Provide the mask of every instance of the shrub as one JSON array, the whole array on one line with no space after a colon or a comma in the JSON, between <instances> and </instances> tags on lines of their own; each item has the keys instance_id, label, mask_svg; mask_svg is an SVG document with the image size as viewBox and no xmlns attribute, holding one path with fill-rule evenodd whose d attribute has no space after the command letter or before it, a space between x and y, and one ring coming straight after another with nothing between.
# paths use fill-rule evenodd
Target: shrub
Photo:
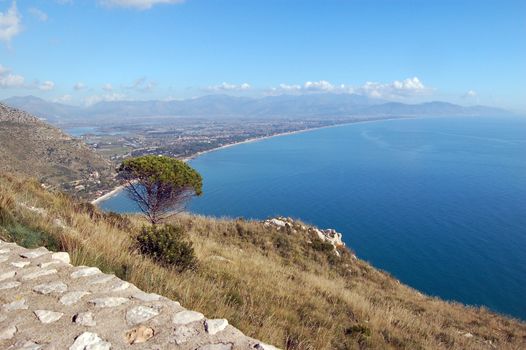
<instances>
[{"instance_id":1,"label":"shrub","mask_svg":"<svg viewBox=\"0 0 526 350\"><path fill-rule=\"evenodd\" d=\"M195 255L192 243L186 240L184 233L181 227L177 227L170 225L158 226L143 227L142 231L137 237L139 249L141 253L149 256L162 265L175 267L180 272L190 269L194 269L197 265L197 259Z\"/></svg>"}]
</instances>

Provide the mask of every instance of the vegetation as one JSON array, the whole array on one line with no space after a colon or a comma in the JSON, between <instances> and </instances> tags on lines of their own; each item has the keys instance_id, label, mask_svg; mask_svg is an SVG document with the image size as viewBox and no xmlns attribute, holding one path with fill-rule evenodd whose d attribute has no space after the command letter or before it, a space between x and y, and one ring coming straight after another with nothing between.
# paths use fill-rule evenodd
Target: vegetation
<instances>
[{"instance_id":1,"label":"vegetation","mask_svg":"<svg viewBox=\"0 0 526 350\"><path fill-rule=\"evenodd\" d=\"M256 221L214 219L183 214L176 216L170 223L181 230L192 243L199 265L195 268L182 271L168 264L163 264L137 249L137 237L142 234L141 228L148 223L141 216L115 218L119 215L105 215L92 206L81 205L64 195L44 191L38 183L0 175L0 238L14 240L21 239L5 228L15 223L32 232L44 233L55 240L57 246L70 252L74 264L97 266L105 272L112 272L147 291L158 293L181 302L184 306L204 313L209 317L226 318L246 334L285 349L496 349L526 349L526 324L494 313L482 308L472 308L423 295L357 258L347 248L340 249L341 258L329 259L330 249L299 229L279 230Z\"/></svg>"},{"instance_id":2,"label":"vegetation","mask_svg":"<svg viewBox=\"0 0 526 350\"><path fill-rule=\"evenodd\" d=\"M148 155L124 160L118 170L119 176L125 183L125 187L130 198L135 201L142 212L153 225L175 213L182 211L187 200L194 195L201 195L202 191L202 179L199 173L182 161L174 158L163 156Z\"/></svg>"},{"instance_id":3,"label":"vegetation","mask_svg":"<svg viewBox=\"0 0 526 350\"><path fill-rule=\"evenodd\" d=\"M137 237L139 249L142 253L147 255L160 264L166 266L172 266L179 271L195 268L197 264L197 260L191 242L185 240L184 232L181 227L177 227L170 225L166 225L161 227L155 226L144 226L141 232Z\"/></svg>"}]
</instances>

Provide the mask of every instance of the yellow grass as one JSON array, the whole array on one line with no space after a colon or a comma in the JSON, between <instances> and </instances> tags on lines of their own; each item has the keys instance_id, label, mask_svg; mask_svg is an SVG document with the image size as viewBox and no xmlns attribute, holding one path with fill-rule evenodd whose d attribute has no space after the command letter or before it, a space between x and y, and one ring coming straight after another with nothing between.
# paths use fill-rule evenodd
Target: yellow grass
<instances>
[{"instance_id":1,"label":"yellow grass","mask_svg":"<svg viewBox=\"0 0 526 350\"><path fill-rule=\"evenodd\" d=\"M92 217L76 206L74 201L62 195L45 192L35 183L0 175L0 227L6 228L0 236L9 240L15 230L13 222L56 240L58 246L70 252L74 263L97 266L106 272L112 272L145 290L158 293L179 301L186 307L201 311L209 317L224 317L246 334L286 349L526 349L526 324L479 308L471 308L425 296L360 260L354 259L351 252L343 249L341 258L335 258L332 253L314 248L314 238L301 230L284 232L269 228L258 222L209 218L182 214L171 223L183 226L193 244L199 264L197 269L182 273L160 266L137 252L134 237L145 223L140 217L132 216L120 229L114 219ZM27 207L44 208L46 214L41 214ZM57 219L66 227L61 228Z\"/></svg>"}]
</instances>

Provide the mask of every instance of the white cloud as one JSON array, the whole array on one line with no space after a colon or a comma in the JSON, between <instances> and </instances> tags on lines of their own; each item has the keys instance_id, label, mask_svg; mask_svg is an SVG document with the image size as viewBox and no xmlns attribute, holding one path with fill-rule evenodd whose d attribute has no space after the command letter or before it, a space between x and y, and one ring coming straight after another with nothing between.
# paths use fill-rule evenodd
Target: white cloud
<instances>
[{"instance_id":1,"label":"white cloud","mask_svg":"<svg viewBox=\"0 0 526 350\"><path fill-rule=\"evenodd\" d=\"M214 86L210 86L205 90L212 91L245 91L251 89L251 85L247 83L237 84L232 84L224 82L222 83Z\"/></svg>"},{"instance_id":2,"label":"white cloud","mask_svg":"<svg viewBox=\"0 0 526 350\"><path fill-rule=\"evenodd\" d=\"M73 87L74 90L79 91L85 89L85 84L81 82L77 82Z\"/></svg>"},{"instance_id":3,"label":"white cloud","mask_svg":"<svg viewBox=\"0 0 526 350\"><path fill-rule=\"evenodd\" d=\"M4 12L0 12L0 41L2 41L8 45L10 45L11 39L20 33L22 30L21 20L22 18L16 7L16 1L13 1L10 8Z\"/></svg>"},{"instance_id":4,"label":"white cloud","mask_svg":"<svg viewBox=\"0 0 526 350\"><path fill-rule=\"evenodd\" d=\"M87 96L89 97L84 98L84 103L89 106L100 102L107 101L118 101L125 100L127 96L124 94L114 92L106 94L98 95Z\"/></svg>"},{"instance_id":5,"label":"white cloud","mask_svg":"<svg viewBox=\"0 0 526 350\"><path fill-rule=\"evenodd\" d=\"M106 6L113 7L122 7L133 8L141 10L151 9L150 8L156 5L163 4L176 4L183 3L185 0L99 0L100 3Z\"/></svg>"},{"instance_id":6,"label":"white cloud","mask_svg":"<svg viewBox=\"0 0 526 350\"><path fill-rule=\"evenodd\" d=\"M67 94L60 96L54 99L53 98L53 102L63 103L67 103L72 101L72 96L68 94Z\"/></svg>"},{"instance_id":7,"label":"white cloud","mask_svg":"<svg viewBox=\"0 0 526 350\"><path fill-rule=\"evenodd\" d=\"M131 85L126 86L127 89L129 89L141 92L149 92L153 90L156 86L157 85L156 83L152 81L148 81L145 77L141 77L133 82Z\"/></svg>"},{"instance_id":8,"label":"white cloud","mask_svg":"<svg viewBox=\"0 0 526 350\"><path fill-rule=\"evenodd\" d=\"M29 8L29 13L32 15L37 19L42 22L44 22L48 20L48 16L46 13L39 9L34 7L30 7L32 8Z\"/></svg>"},{"instance_id":9,"label":"white cloud","mask_svg":"<svg viewBox=\"0 0 526 350\"><path fill-rule=\"evenodd\" d=\"M277 87L271 88L271 93L293 93L326 92L338 92L340 93L349 92L349 87L343 84L336 85L324 80L318 81L306 81L303 85L295 84L281 84Z\"/></svg>"},{"instance_id":10,"label":"white cloud","mask_svg":"<svg viewBox=\"0 0 526 350\"><path fill-rule=\"evenodd\" d=\"M113 87L112 84L108 83L107 83L103 85L102 88L104 91L109 92L113 91Z\"/></svg>"},{"instance_id":11,"label":"white cloud","mask_svg":"<svg viewBox=\"0 0 526 350\"><path fill-rule=\"evenodd\" d=\"M470 90L466 92L463 96L464 98L477 97L477 92L473 90Z\"/></svg>"},{"instance_id":12,"label":"white cloud","mask_svg":"<svg viewBox=\"0 0 526 350\"><path fill-rule=\"evenodd\" d=\"M11 72L12 71L5 67L0 64L0 88L15 88L24 87L25 79L23 76L11 73Z\"/></svg>"},{"instance_id":13,"label":"white cloud","mask_svg":"<svg viewBox=\"0 0 526 350\"><path fill-rule=\"evenodd\" d=\"M395 81L391 83L367 82L360 87L353 90L354 92L376 98L386 98L409 97L422 94L429 92L429 88L425 87L418 77L414 77L399 81Z\"/></svg>"},{"instance_id":14,"label":"white cloud","mask_svg":"<svg viewBox=\"0 0 526 350\"><path fill-rule=\"evenodd\" d=\"M52 81L48 81L44 81L44 82L38 86L39 89L43 91L49 91L54 89L55 85L56 84Z\"/></svg>"}]
</instances>

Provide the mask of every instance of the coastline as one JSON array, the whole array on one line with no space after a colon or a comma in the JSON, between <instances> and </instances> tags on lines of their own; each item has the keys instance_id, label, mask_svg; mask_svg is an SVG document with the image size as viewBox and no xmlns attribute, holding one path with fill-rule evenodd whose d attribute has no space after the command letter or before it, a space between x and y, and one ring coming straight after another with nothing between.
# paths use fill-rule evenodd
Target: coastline
<instances>
[{"instance_id":1,"label":"coastline","mask_svg":"<svg viewBox=\"0 0 526 350\"><path fill-rule=\"evenodd\" d=\"M271 135L251 138L241 141L228 144L202 151L181 159L183 162L187 162L200 156L209 153L244 144L256 142L276 137L285 136L307 132L323 129L343 126L352 124L373 122L397 119L404 119L404 117L386 117L386 118L367 120L348 121L336 124L291 131L279 133ZM116 195L124 189L124 185L119 185L109 192L104 194L89 203L96 205L99 203Z\"/></svg>"}]
</instances>

